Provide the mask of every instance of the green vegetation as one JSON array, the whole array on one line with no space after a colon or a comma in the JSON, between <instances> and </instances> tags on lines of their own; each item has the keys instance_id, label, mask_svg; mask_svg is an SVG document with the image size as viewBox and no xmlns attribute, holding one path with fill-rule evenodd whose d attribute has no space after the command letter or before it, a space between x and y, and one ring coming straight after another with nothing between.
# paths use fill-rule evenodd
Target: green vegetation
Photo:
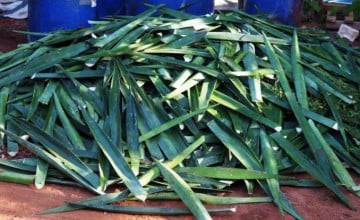
<instances>
[{"instance_id":1,"label":"green vegetation","mask_svg":"<svg viewBox=\"0 0 360 220\"><path fill-rule=\"evenodd\" d=\"M360 51L334 42L325 32L298 29L266 21L240 11L197 17L157 6L135 17L114 17L101 21L93 21L93 27L46 34L40 40L22 45L15 50L0 55L0 122L1 140L4 145L16 145L11 151L16 153L17 145L27 147L35 156L20 160L0 160L0 180L27 184L33 181L39 189L49 182L80 186L94 193L95 197L69 203L43 212L45 214L86 208L132 214L163 215L191 214L200 219L209 219L214 212L234 212L232 204L267 202L272 201L283 211L298 219L303 219L281 190L281 185L326 187L349 208L354 208L341 189L343 187L358 196L360 192L349 171L360 173L359 122ZM125 200L147 200L160 198L179 199L186 205L187 209L172 209L165 207L124 206L120 203ZM216 195L238 181L244 181L249 195L257 186L266 193L267 197L230 197ZM310 177L304 180L291 176L299 172L307 173ZM205 204L225 205L225 208L211 209ZM108 193L109 186L119 188L120 192ZM160 16L152 17L157 10Z\"/></svg>"}]
</instances>

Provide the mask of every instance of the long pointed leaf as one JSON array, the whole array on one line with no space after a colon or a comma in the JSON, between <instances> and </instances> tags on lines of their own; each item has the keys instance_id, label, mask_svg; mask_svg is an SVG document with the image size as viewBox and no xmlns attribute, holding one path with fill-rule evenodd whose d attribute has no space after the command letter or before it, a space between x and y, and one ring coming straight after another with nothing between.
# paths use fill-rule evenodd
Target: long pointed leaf
<instances>
[{"instance_id":1,"label":"long pointed leaf","mask_svg":"<svg viewBox=\"0 0 360 220\"><path fill-rule=\"evenodd\" d=\"M99 146L119 177L121 177L123 182L129 189L132 193L141 200L144 201L146 198L147 193L146 192L141 185L132 171L124 158L120 153L120 151L116 148L108 137L95 121L91 117L87 111L80 106L80 110L86 122Z\"/></svg>"},{"instance_id":2,"label":"long pointed leaf","mask_svg":"<svg viewBox=\"0 0 360 220\"><path fill-rule=\"evenodd\" d=\"M170 185L186 205L191 211L197 219L211 219L211 218L208 212L201 202L196 196L194 192L191 189L181 177L172 170L165 165L157 161L155 161L157 165L165 179L169 182Z\"/></svg>"}]
</instances>

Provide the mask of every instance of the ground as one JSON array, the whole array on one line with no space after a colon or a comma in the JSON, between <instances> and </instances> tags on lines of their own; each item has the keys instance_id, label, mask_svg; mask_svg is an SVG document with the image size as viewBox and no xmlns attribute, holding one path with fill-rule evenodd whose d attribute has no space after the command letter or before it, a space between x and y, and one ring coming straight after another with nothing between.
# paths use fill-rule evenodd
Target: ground
<instances>
[{"instance_id":1,"label":"ground","mask_svg":"<svg viewBox=\"0 0 360 220\"><path fill-rule=\"evenodd\" d=\"M123 220L127 219L132 220L159 220L163 219L184 220L194 219L190 216L180 216L174 217L129 215L113 213L85 210L79 210L70 212L47 215L39 215L40 210L41 211L59 206L69 201L75 201L93 196L92 194L85 190L80 188L53 184L47 184L44 189L38 190L31 186L0 182L0 219L5 220L81 220L85 219L90 220ZM358 211L354 211L346 207L325 188L304 188L282 187L282 191L305 219L330 220L338 220L342 219L351 220L359 220L360 216ZM280 213L276 206L272 203L264 203L260 204L244 204L227 207L236 207L236 212L232 213L214 214L212 218L217 219L236 220L240 219L245 220L288 220L292 219L289 215ZM183 208L184 206L179 202L160 201L147 203L135 202L130 202L120 203L120 205L127 205L165 207L174 207ZM243 185L237 185L230 188L231 191L230 196L248 196L245 192ZM343 191L358 210L360 207L360 199L353 194L343 190ZM259 188L254 195L264 196ZM357 183L360 183L360 177L355 177Z\"/></svg>"},{"instance_id":2,"label":"ground","mask_svg":"<svg viewBox=\"0 0 360 220\"><path fill-rule=\"evenodd\" d=\"M24 20L19 20L7 18L1 18L0 16L0 52L3 52L8 51L17 47L17 45L23 43L27 41L27 39L26 35L13 32L13 30L26 30L27 28L26 21Z\"/></svg>"},{"instance_id":3,"label":"ground","mask_svg":"<svg viewBox=\"0 0 360 220\"><path fill-rule=\"evenodd\" d=\"M40 211L59 206L69 201L74 201L93 196L90 192L80 188L53 184L47 184L44 189L37 190L32 186L15 184L0 182L0 220L39 220L44 219L55 220L59 219L66 220L80 220L84 219L91 220L104 220L129 219L133 220L140 219L144 220L177 219L187 220L193 218L189 216L172 217L128 215L113 213L84 210L58 214L46 215L39 215ZM305 188L283 187L281 189L295 207L305 219L311 219L328 220L337 219L360 220L360 213L344 206L330 191L325 188ZM236 207L236 213L217 214L213 215L214 219L231 219L254 220L258 219L265 220L292 219L289 215L280 213L276 206L272 203L265 203L261 204L247 204L232 206L229 207ZM27 38L23 35L12 32L13 29L18 30L26 30L26 21L0 18L0 52L8 51L15 48L18 44L26 42ZM144 203L134 202L130 202L122 203L122 205L147 205L161 207L184 207L182 203L176 202L163 201L161 202L148 202ZM232 192L228 196L248 196L245 192L244 186L239 184L230 188ZM353 194L342 188L343 191L351 201L357 209L360 209L360 199ZM356 184L360 184L360 176L353 174ZM262 196L262 191L258 188L254 195ZM22 150L20 154L27 154L27 152Z\"/></svg>"}]
</instances>

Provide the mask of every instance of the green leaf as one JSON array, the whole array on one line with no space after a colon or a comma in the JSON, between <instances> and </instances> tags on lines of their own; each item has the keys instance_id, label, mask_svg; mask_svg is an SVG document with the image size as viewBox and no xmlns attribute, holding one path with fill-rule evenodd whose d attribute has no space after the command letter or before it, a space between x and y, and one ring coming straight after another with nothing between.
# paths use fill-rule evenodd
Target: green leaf
<instances>
[{"instance_id":1,"label":"green leaf","mask_svg":"<svg viewBox=\"0 0 360 220\"><path fill-rule=\"evenodd\" d=\"M133 20L130 20L130 22L112 33L112 34L104 36L96 40L95 45L95 46L99 47L103 47L107 44L117 39L120 39L130 32L134 28L142 22L149 16L155 12L159 7L159 6L150 9L138 15L133 17Z\"/></svg>"},{"instance_id":2,"label":"green leaf","mask_svg":"<svg viewBox=\"0 0 360 220\"><path fill-rule=\"evenodd\" d=\"M99 187L99 179L97 175L82 161L71 151L67 148L59 141L32 124L20 119L14 117L10 117L13 124L22 129L22 130L28 134L37 141L41 143L44 147L58 158L58 160L63 161L64 165L77 172L85 179L95 188Z\"/></svg>"},{"instance_id":3,"label":"green leaf","mask_svg":"<svg viewBox=\"0 0 360 220\"><path fill-rule=\"evenodd\" d=\"M168 167L173 168L177 166L199 147L205 142L205 136L201 136L186 148L174 158L172 160L164 162ZM159 176L160 176L160 171L158 167L153 167L143 174L139 179L139 180L142 185L146 185Z\"/></svg>"},{"instance_id":4,"label":"green leaf","mask_svg":"<svg viewBox=\"0 0 360 220\"><path fill-rule=\"evenodd\" d=\"M63 162L51 154L46 151L41 147L37 145L31 143L25 140L11 132L8 131L0 128L0 130L10 137L23 146L27 148L31 151L36 155L53 166L59 170L63 172L86 188L98 194L103 194L103 192L95 188L91 185L90 186L90 182L87 177L88 176L82 176L80 175L72 169L71 169L63 164Z\"/></svg>"},{"instance_id":5,"label":"green leaf","mask_svg":"<svg viewBox=\"0 0 360 220\"><path fill-rule=\"evenodd\" d=\"M276 160L275 154L272 147L269 139L264 129L260 129L261 150L262 150L264 168L267 173L275 175L278 175L278 166ZM281 212L283 208L282 205L280 201L280 187L279 183L278 178L271 178L266 180L268 184L270 192L274 201L277 205L279 208Z\"/></svg>"},{"instance_id":6,"label":"green leaf","mask_svg":"<svg viewBox=\"0 0 360 220\"><path fill-rule=\"evenodd\" d=\"M253 153L246 145L238 136L237 134L221 124L219 123L214 120L207 123L207 124L209 128L213 133L232 153L239 161L241 163L248 169L256 170L258 171L262 171L263 169L258 159Z\"/></svg>"},{"instance_id":7,"label":"green leaf","mask_svg":"<svg viewBox=\"0 0 360 220\"><path fill-rule=\"evenodd\" d=\"M82 204L80 205L76 203L69 203L74 206L78 206L82 208L89 208L103 211L121 213L131 214L142 215L183 215L190 214L190 211L185 209L172 208L166 207L161 208L151 207L130 206L110 205L101 205L85 204L87 205ZM223 212L234 212L234 209L230 208L222 208L217 209L212 209L206 210L212 213Z\"/></svg>"},{"instance_id":8,"label":"green leaf","mask_svg":"<svg viewBox=\"0 0 360 220\"><path fill-rule=\"evenodd\" d=\"M110 65L112 72L112 76L111 83L109 91L108 112L109 117L110 129L110 136L115 146L119 147L120 150L121 148L121 137L122 131L121 126L122 122L121 113L121 96L122 98L120 91L120 70L118 69L117 62L113 60L112 60L110 64Z\"/></svg>"},{"instance_id":9,"label":"green leaf","mask_svg":"<svg viewBox=\"0 0 360 220\"><path fill-rule=\"evenodd\" d=\"M51 80L51 81L48 82L45 88L42 93L38 99L39 102L46 105L48 104L59 83Z\"/></svg>"},{"instance_id":10,"label":"green leaf","mask_svg":"<svg viewBox=\"0 0 360 220\"><path fill-rule=\"evenodd\" d=\"M329 159L329 162L336 176L337 176L341 183L345 185L345 187L351 190L356 184L350 174L346 169L328 143L314 123L313 121L309 121L309 123L314 133L319 140L321 144L321 146L324 151Z\"/></svg>"},{"instance_id":11,"label":"green leaf","mask_svg":"<svg viewBox=\"0 0 360 220\"><path fill-rule=\"evenodd\" d=\"M36 189L42 189L44 187L46 180L46 179L48 172L48 167L49 167L48 163L41 159L38 159L38 162L36 167L36 171L35 175L34 182Z\"/></svg>"},{"instance_id":12,"label":"green leaf","mask_svg":"<svg viewBox=\"0 0 360 220\"><path fill-rule=\"evenodd\" d=\"M41 56L29 63L23 66L23 68L18 71L11 69L6 72L2 72L0 75L0 88L7 84L30 77L39 72L53 66L53 65L57 64L63 60L63 59L75 56L85 51L89 48L88 44L84 42L75 44L65 47L53 50L50 52Z\"/></svg>"},{"instance_id":13,"label":"green leaf","mask_svg":"<svg viewBox=\"0 0 360 220\"><path fill-rule=\"evenodd\" d=\"M294 30L292 47L291 56L292 71L294 79L296 95L300 105L305 109L308 109L308 100L305 81L303 70L301 65L300 64L301 58L299 45L298 38L296 30Z\"/></svg>"},{"instance_id":14,"label":"green leaf","mask_svg":"<svg viewBox=\"0 0 360 220\"><path fill-rule=\"evenodd\" d=\"M277 174L271 174L254 170L235 168L212 167L211 167L181 167L174 170L177 172L183 172L190 173L196 175L205 177L209 177L219 179L229 180L246 179L259 179L274 178L278 177Z\"/></svg>"},{"instance_id":15,"label":"green leaf","mask_svg":"<svg viewBox=\"0 0 360 220\"><path fill-rule=\"evenodd\" d=\"M7 104L10 90L8 86L4 86L0 91L0 128L5 129L6 125L6 120ZM4 136L1 132L0 135L0 145L4 145Z\"/></svg>"},{"instance_id":16,"label":"green leaf","mask_svg":"<svg viewBox=\"0 0 360 220\"><path fill-rule=\"evenodd\" d=\"M57 114L64 128L66 133L70 140L73 146L77 149L81 149L85 150L86 148L82 139L80 135L73 125L70 121L65 112L62 106L57 94L54 94L54 101L57 112Z\"/></svg>"},{"instance_id":17,"label":"green leaf","mask_svg":"<svg viewBox=\"0 0 360 220\"><path fill-rule=\"evenodd\" d=\"M350 201L348 199L339 189L328 174L323 171L319 166L315 164L305 155L300 151L290 142L284 138L283 138L281 134L277 132L277 133L272 134L271 136L287 154L305 170L315 178L330 189L333 192L349 207L353 209L354 209L354 207Z\"/></svg>"},{"instance_id":18,"label":"green leaf","mask_svg":"<svg viewBox=\"0 0 360 220\"><path fill-rule=\"evenodd\" d=\"M43 87L42 84L38 83L36 83L34 87L34 89L31 104L30 104L28 113L26 119L29 120L37 110L39 103L39 98L41 95L43 91Z\"/></svg>"},{"instance_id":19,"label":"green leaf","mask_svg":"<svg viewBox=\"0 0 360 220\"><path fill-rule=\"evenodd\" d=\"M146 133L141 135L139 138L139 142L142 142L155 136L187 120L206 111L208 109L198 109L198 110L185 114L173 119L169 120L169 121L162 124L158 127L153 129L150 131Z\"/></svg>"},{"instance_id":20,"label":"green leaf","mask_svg":"<svg viewBox=\"0 0 360 220\"><path fill-rule=\"evenodd\" d=\"M156 160L155 161L157 166L164 177L170 185L172 188L178 195L192 213L197 219L211 219L211 217L206 209L201 202L196 196L194 192L191 189L189 185L187 185L185 181L181 179L181 177L168 167L165 165Z\"/></svg>"},{"instance_id":21,"label":"green leaf","mask_svg":"<svg viewBox=\"0 0 360 220\"><path fill-rule=\"evenodd\" d=\"M258 69L258 65L256 61L256 56L255 45L251 43L245 43L243 47L246 52L247 50L247 54L244 58L244 65L246 70L249 71L254 71ZM257 74L253 77L249 77L248 81L249 85L250 92L251 98L253 102L262 102L261 83L260 78Z\"/></svg>"},{"instance_id":22,"label":"green leaf","mask_svg":"<svg viewBox=\"0 0 360 220\"><path fill-rule=\"evenodd\" d=\"M270 202L273 200L269 197L231 197L217 196L200 193L195 193L198 198L203 202L207 204L214 205L225 205L240 204L257 203L261 203ZM179 198L176 193L170 192L166 193L160 193L149 195L148 199L151 200L175 200L179 199Z\"/></svg>"},{"instance_id":23,"label":"green leaf","mask_svg":"<svg viewBox=\"0 0 360 220\"><path fill-rule=\"evenodd\" d=\"M80 110L91 132L103 153L109 161L116 173L122 180L132 193L141 200L144 201L147 194L130 168L123 156L120 152L119 149L114 146L112 142L109 138L84 108L80 105Z\"/></svg>"},{"instance_id":24,"label":"green leaf","mask_svg":"<svg viewBox=\"0 0 360 220\"><path fill-rule=\"evenodd\" d=\"M327 159L323 151L320 147L319 141L311 131L310 125L308 123L302 110L302 108L299 103L296 99L294 94L286 77L285 71L276 55L272 46L264 34L264 39L266 47L266 51L270 61L278 77L282 88L293 112L301 128L303 133L318 164L324 171L330 175L330 173Z\"/></svg>"},{"instance_id":25,"label":"green leaf","mask_svg":"<svg viewBox=\"0 0 360 220\"><path fill-rule=\"evenodd\" d=\"M261 115L260 113L256 112L249 108L227 95L219 91L215 90L210 98L217 103L223 105L228 108L238 112L243 115L247 117L273 129L276 131L280 131L282 129L281 125L280 125Z\"/></svg>"},{"instance_id":26,"label":"green leaf","mask_svg":"<svg viewBox=\"0 0 360 220\"><path fill-rule=\"evenodd\" d=\"M141 155L139 143L140 141L139 137L139 133L137 124L137 113L134 99L129 90L126 97L126 104L127 102L126 111L126 139L129 153L131 162L131 167L136 176L139 172L140 166L140 159Z\"/></svg>"},{"instance_id":27,"label":"green leaf","mask_svg":"<svg viewBox=\"0 0 360 220\"><path fill-rule=\"evenodd\" d=\"M8 171L1 169L0 170L0 181L8 182L13 183L25 184L28 185L33 183L34 179L34 175L26 174L22 174L18 172Z\"/></svg>"}]
</instances>

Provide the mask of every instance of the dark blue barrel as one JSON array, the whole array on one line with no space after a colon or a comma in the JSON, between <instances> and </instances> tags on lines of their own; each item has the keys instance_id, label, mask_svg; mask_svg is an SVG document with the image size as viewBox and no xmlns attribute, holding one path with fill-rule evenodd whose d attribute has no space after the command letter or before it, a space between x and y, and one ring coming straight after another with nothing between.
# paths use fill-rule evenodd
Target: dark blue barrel
<instances>
[{"instance_id":1,"label":"dark blue barrel","mask_svg":"<svg viewBox=\"0 0 360 220\"><path fill-rule=\"evenodd\" d=\"M214 9L214 0L186 0L185 12L195 15L203 15L212 13Z\"/></svg>"},{"instance_id":2,"label":"dark blue barrel","mask_svg":"<svg viewBox=\"0 0 360 220\"><path fill-rule=\"evenodd\" d=\"M165 7L172 9L178 10L185 6L186 2L186 0L128 0L126 4L126 14L129 15L136 15L143 12L148 9L150 8L145 5L146 4L157 5L161 4L165 4Z\"/></svg>"},{"instance_id":3,"label":"dark blue barrel","mask_svg":"<svg viewBox=\"0 0 360 220\"><path fill-rule=\"evenodd\" d=\"M91 4L91 0L28 0L28 27L29 31L34 32L49 33L57 30L72 29L89 26L88 20L94 20L96 17L96 8ZM31 37L31 40L35 40L37 37Z\"/></svg>"},{"instance_id":4,"label":"dark blue barrel","mask_svg":"<svg viewBox=\"0 0 360 220\"><path fill-rule=\"evenodd\" d=\"M99 18L107 16L118 15L124 15L125 13L126 0L97 0L96 10L97 12L97 17ZM132 0L127 0L130 1Z\"/></svg>"},{"instance_id":5,"label":"dark blue barrel","mask_svg":"<svg viewBox=\"0 0 360 220\"><path fill-rule=\"evenodd\" d=\"M244 8L245 12L252 14L261 13L267 14L269 18L279 21L286 24L298 26L301 22L301 15L303 7L303 0L245 0L244 4Z\"/></svg>"}]
</instances>

